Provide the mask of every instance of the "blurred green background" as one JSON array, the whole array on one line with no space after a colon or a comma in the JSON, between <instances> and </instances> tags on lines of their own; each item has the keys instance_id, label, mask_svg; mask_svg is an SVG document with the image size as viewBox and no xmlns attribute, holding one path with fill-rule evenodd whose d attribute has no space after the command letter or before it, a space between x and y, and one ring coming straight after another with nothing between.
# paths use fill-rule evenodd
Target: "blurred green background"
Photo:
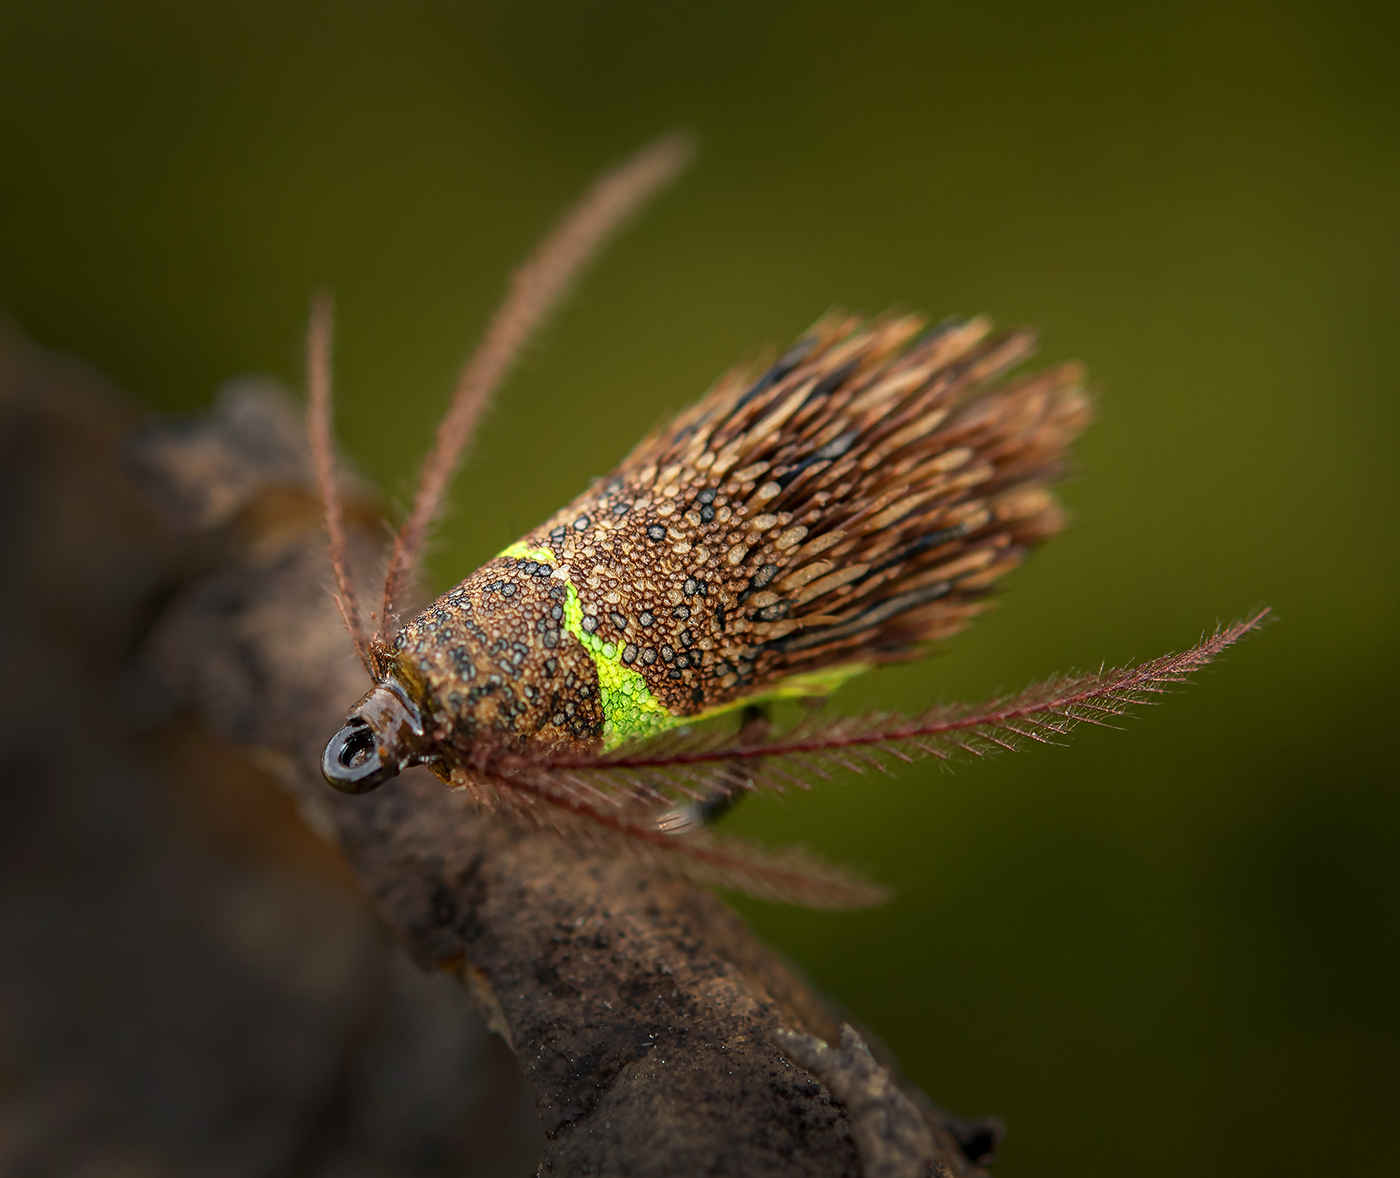
<instances>
[{"instance_id":1,"label":"blurred green background","mask_svg":"<svg viewBox=\"0 0 1400 1178\"><path fill-rule=\"evenodd\" d=\"M514 263L595 172L666 128L690 128L703 144L698 166L599 263L509 384L464 475L433 569L441 585L467 572L614 464L642 432L760 344L786 342L830 305L971 313L1042 326L1044 359L1085 358L1103 399L1066 496L1076 523L1016 576L1000 607L935 661L884 673L843 693L843 707L979 697L1062 669L1153 656L1265 601L1281 618L1160 709L1060 747L745 805L732 825L774 841L803 840L898 887L887 909L836 917L744 904L755 924L890 1043L914 1078L956 1111L1001 1114L1011 1127L998 1175L1397 1173L1399 807L1390 749L1397 647L1397 317L1400 313L1400 30L1395 6L1337 3L1061 5L243 3L225 6L128 2L0 4L0 301L40 343L81 354L161 409L198 407L226 377L257 369L295 384L309 292L327 281L339 294L339 429L347 450L393 495L404 496L462 354L479 332Z\"/></svg>"}]
</instances>

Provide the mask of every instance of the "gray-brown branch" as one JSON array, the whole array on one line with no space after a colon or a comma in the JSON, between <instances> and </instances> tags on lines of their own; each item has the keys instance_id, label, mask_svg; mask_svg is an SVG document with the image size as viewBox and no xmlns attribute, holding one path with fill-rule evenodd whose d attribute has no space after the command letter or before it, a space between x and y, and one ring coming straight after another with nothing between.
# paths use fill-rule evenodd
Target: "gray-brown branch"
<instances>
[{"instance_id":1,"label":"gray-brown branch","mask_svg":"<svg viewBox=\"0 0 1400 1178\"><path fill-rule=\"evenodd\" d=\"M24 451L23 486L10 488L12 512L62 486L66 508L43 527L19 528L8 553L7 604L20 623L25 670L30 686L79 709L107 699L105 756L137 725L120 718L127 705L195 716L206 734L206 773L221 773L240 747L274 770L308 824L341 850L388 925L423 969L450 972L514 1053L535 1097L546 1136L541 1174L974 1175L995 1134L956 1122L899 1079L798 975L762 944L721 900L704 890L477 811L424 771L411 771L371 796L336 796L319 781L320 749L366 684L333 602L324 530L301 425L291 404L265 389L228 393L210 414L179 422L138 421L128 404L86 391L92 382L11 337L0 342L0 422L7 453ZM363 487L347 483L350 558L364 575L381 566L376 514ZM100 619L106 656L94 659L82 618ZM95 676L84 693L63 690L80 674ZM33 755L65 757L73 750L55 747ZM62 673L48 666L63 648Z\"/></svg>"}]
</instances>

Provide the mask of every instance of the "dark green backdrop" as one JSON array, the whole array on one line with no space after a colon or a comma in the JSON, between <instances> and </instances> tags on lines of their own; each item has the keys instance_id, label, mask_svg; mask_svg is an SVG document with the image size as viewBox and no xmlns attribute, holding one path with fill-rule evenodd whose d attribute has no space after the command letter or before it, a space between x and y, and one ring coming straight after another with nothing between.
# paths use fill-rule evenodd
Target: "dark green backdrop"
<instances>
[{"instance_id":1,"label":"dark green backdrop","mask_svg":"<svg viewBox=\"0 0 1400 1178\"><path fill-rule=\"evenodd\" d=\"M111 4L0 5L0 301L43 343L82 354L158 407L196 407L229 375L264 369L295 383L308 293L326 281L339 292L340 431L348 449L389 491L402 495L461 356L484 322L512 264L593 173L667 127L691 128L704 147L697 167L595 269L510 383L463 478L434 570L442 584L468 571L612 465L642 431L759 344L786 341L831 304L975 312L1043 327L1045 359L1085 358L1103 401L1067 496L1076 524L1015 577L1001 607L939 658L847 690L842 706L976 697L1072 666L1154 655L1264 601L1281 617L1187 691L1123 727L990 762L844 783L795 800L748 804L734 825L866 866L900 891L886 910L832 917L745 904L754 922L890 1042L917 1081L960 1112L1002 1114L1011 1128L999 1175L1393 1173L1397 1068L1397 803L1393 754L1397 563L1397 314L1400 310L1400 29L1382 7L1336 3L1078 5L369 3Z\"/></svg>"}]
</instances>

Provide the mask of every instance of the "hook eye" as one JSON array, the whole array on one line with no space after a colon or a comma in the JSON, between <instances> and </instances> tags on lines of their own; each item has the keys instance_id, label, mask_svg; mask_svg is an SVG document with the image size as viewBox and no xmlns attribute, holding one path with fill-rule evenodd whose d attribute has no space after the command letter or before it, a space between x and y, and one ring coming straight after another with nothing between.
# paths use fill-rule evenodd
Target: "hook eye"
<instances>
[{"instance_id":1,"label":"hook eye","mask_svg":"<svg viewBox=\"0 0 1400 1178\"><path fill-rule=\"evenodd\" d=\"M398 774L399 766L391 761L387 762L382 759L373 729L362 720L354 719L334 735L326 746L322 760L322 772L329 784L344 793L361 794L373 790Z\"/></svg>"}]
</instances>

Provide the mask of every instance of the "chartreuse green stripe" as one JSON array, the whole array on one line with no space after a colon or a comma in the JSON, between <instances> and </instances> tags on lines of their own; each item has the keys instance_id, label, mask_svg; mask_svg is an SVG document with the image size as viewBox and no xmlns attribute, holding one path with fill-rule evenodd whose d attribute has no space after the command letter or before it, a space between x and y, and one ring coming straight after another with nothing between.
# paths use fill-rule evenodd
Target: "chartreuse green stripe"
<instances>
[{"instance_id":1,"label":"chartreuse green stripe","mask_svg":"<svg viewBox=\"0 0 1400 1178\"><path fill-rule=\"evenodd\" d=\"M556 558L550 550L542 548L531 548L522 541L517 541L497 554L498 558L532 559L538 562L546 564L552 567L556 567Z\"/></svg>"},{"instance_id":2,"label":"chartreuse green stripe","mask_svg":"<svg viewBox=\"0 0 1400 1178\"><path fill-rule=\"evenodd\" d=\"M788 677L759 694L736 699L692 715L675 716L654 697L642 674L623 665L619 645L582 630L583 611L575 584L565 576L564 629L578 640L594 661L599 680L602 709L604 713L604 748L608 751L631 740L653 736L674 727L715 717L748 705L784 699L801 699L828 694L852 677L868 669L870 664L858 662ZM557 568L556 557L548 550L516 542L501 552L498 556L533 560Z\"/></svg>"},{"instance_id":3,"label":"chartreuse green stripe","mask_svg":"<svg viewBox=\"0 0 1400 1178\"><path fill-rule=\"evenodd\" d=\"M680 723L653 695L641 674L623 665L618 645L582 630L583 611L574 585L566 580L567 597L564 607L564 626L590 653L598 672L605 721L604 745L607 750L633 739L654 735Z\"/></svg>"},{"instance_id":4,"label":"chartreuse green stripe","mask_svg":"<svg viewBox=\"0 0 1400 1178\"><path fill-rule=\"evenodd\" d=\"M594 661L599 681L602 710L604 714L604 746L609 750L630 740L654 735L683 722L683 718L673 716L652 694L643 675L622 664L620 647L582 629L583 611L576 587L567 576L564 580L566 592L563 614L563 628L578 640ZM530 547L518 541L499 554L504 557L534 560L557 568L556 557L546 549Z\"/></svg>"}]
</instances>

